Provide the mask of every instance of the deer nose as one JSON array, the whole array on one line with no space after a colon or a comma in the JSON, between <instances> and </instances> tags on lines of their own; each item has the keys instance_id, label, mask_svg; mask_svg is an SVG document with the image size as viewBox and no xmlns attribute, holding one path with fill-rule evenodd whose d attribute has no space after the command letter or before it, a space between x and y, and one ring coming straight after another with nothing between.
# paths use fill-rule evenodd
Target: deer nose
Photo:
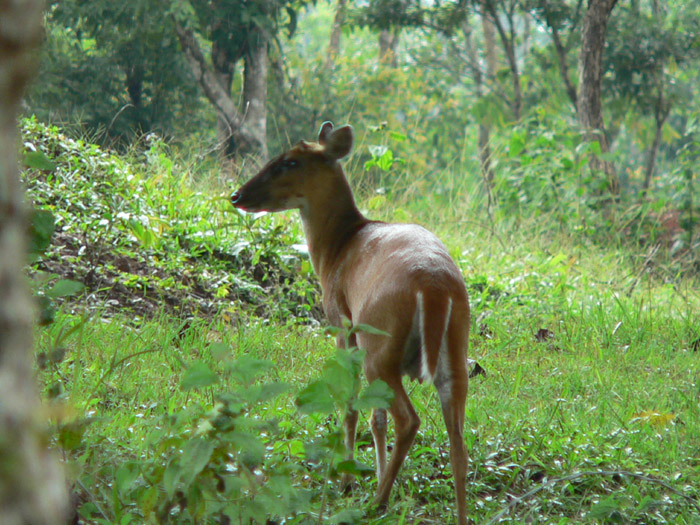
<instances>
[{"instance_id":1,"label":"deer nose","mask_svg":"<svg viewBox=\"0 0 700 525\"><path fill-rule=\"evenodd\" d=\"M235 205L240 199L241 195L239 191L235 191L231 196L230 199L233 205L234 204Z\"/></svg>"}]
</instances>

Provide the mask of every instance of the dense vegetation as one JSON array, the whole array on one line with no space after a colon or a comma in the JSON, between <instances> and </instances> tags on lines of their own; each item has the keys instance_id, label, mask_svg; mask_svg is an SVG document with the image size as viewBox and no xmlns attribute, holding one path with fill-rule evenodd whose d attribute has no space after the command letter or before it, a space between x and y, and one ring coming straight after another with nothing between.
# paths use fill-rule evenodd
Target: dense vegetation
<instances>
[{"instance_id":1,"label":"dense vegetation","mask_svg":"<svg viewBox=\"0 0 700 525\"><path fill-rule=\"evenodd\" d=\"M700 391L697 360L700 351L697 216L699 30L700 9L691 2L620 1L610 14L602 77L605 138L587 133L577 116L575 72L585 8L582 2L437 2L429 10L411 2L317 3L274 1L265 12L226 19L226 8L245 14L245 3L227 1L208 11L205 2L172 2L166 18L147 0L116 9L106 2L60 2L50 7L41 73L25 105L28 117L22 120L24 180L34 210L29 274L42 312L36 331L37 372L51 421L52 445L63 453L79 519L91 523L322 523L447 522L453 514L447 441L433 388L412 383L408 387L423 422L385 516L369 507L376 483L369 425L360 425L357 462L344 461L340 420L348 401L361 410L387 403L387 392L377 384L357 390L361 353L336 351L319 307L319 294L296 213L245 215L228 204L229 191L261 161L299 139L312 139L322 119L354 124L359 142L345 166L363 211L375 219L426 224L443 239L465 276L473 311L470 355L484 372L471 381L465 434L470 455L468 506L474 522L554 522L691 523L700 519ZM261 56L268 56L266 129L244 127L222 137L222 126L235 124L236 111L216 111L210 91L193 80L185 50L195 42L207 56L218 79L227 79L229 98L254 96L243 84ZM341 495L337 478L345 471L358 475L353 492ZM336 53L329 31L341 8L342 44ZM226 23L235 24L241 41L226 37Z\"/></svg>"}]
</instances>

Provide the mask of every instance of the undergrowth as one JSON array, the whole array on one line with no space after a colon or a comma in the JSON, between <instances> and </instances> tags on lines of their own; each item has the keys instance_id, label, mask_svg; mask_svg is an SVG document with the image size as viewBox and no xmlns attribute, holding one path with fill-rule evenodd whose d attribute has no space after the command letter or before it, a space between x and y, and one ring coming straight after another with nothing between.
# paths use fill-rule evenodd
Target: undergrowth
<instances>
[{"instance_id":1,"label":"undergrowth","mask_svg":"<svg viewBox=\"0 0 700 525\"><path fill-rule=\"evenodd\" d=\"M37 372L48 409L54 446L62 452L73 490L77 517L85 523L444 523L454 519L449 452L436 394L430 386L406 383L423 424L401 472L385 515L370 506L376 486L373 445L367 423L359 426L356 461L346 461L340 422L347 402L363 410L387 404L389 394L377 383L357 392L361 353L334 351L333 337L317 327L319 297L295 214L251 216L236 213L223 196L195 192L188 170L171 159L166 146L153 138L146 150L123 159L62 135L59 130L24 120L25 181L35 213L34 235L45 238L29 267L37 294L58 311L37 329ZM506 228L475 211L485 202L453 180L455 191L422 193L407 188L365 193L359 205L374 218L427 222L443 238L466 278L473 314L470 354L486 372L472 379L466 414L466 436L470 460L467 502L473 522L551 522L692 523L699 520L700 448L698 353L700 346L697 281L680 273L652 268L644 253L624 251L537 223L545 218L521 219L520 230ZM346 472L358 477L350 494L340 493L339 477Z\"/></svg>"}]
</instances>

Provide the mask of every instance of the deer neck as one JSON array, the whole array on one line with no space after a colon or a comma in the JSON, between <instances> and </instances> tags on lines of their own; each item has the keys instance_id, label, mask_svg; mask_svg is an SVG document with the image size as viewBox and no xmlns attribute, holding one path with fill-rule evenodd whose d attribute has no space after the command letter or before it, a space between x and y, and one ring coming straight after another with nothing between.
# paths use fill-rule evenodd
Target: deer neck
<instances>
[{"instance_id":1,"label":"deer neck","mask_svg":"<svg viewBox=\"0 0 700 525\"><path fill-rule=\"evenodd\" d=\"M369 221L362 214L357 207L350 187L342 171L326 182L328 191L318 191L308 198L305 206L301 206L301 216L311 258L315 270L324 285L341 257L344 248L357 231Z\"/></svg>"}]
</instances>

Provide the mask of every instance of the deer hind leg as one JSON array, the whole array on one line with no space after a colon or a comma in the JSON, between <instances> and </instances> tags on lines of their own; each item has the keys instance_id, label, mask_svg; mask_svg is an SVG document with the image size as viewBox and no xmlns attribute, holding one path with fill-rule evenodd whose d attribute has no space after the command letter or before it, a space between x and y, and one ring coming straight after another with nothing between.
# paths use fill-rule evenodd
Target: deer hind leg
<instances>
[{"instance_id":1,"label":"deer hind leg","mask_svg":"<svg viewBox=\"0 0 700 525\"><path fill-rule=\"evenodd\" d=\"M412 326L402 326L392 338L362 333L357 334L359 346L366 349L365 364L365 376L369 383L376 379L381 379L392 389L394 396L388 410L394 422L395 430L395 442L391 456L387 464L386 434L387 430L387 410L375 409L372 414L370 422L376 451L378 488L374 503L383 508L388 501L393 484L418 431L420 420L402 385L402 357L405 349L403 347L408 338Z\"/></svg>"},{"instance_id":2,"label":"deer hind leg","mask_svg":"<svg viewBox=\"0 0 700 525\"><path fill-rule=\"evenodd\" d=\"M463 334L464 327L457 326L453 322L448 332L448 336L441 347L434 383L437 389L445 422L450 444L450 460L454 477L455 493L457 506L458 524L463 525L467 524L466 505L466 476L468 457L463 436L465 406L467 393L468 377L466 362L466 340Z\"/></svg>"},{"instance_id":3,"label":"deer hind leg","mask_svg":"<svg viewBox=\"0 0 700 525\"><path fill-rule=\"evenodd\" d=\"M377 468L379 476L377 493L374 502L378 505L384 507L388 501L393 484L418 431L420 424L420 420L403 387L399 378L398 382L387 382L394 392L394 398L389 410L395 425L395 445L388 465L384 468L381 463L386 461L386 420L384 419L383 428L374 433L378 462ZM373 415L373 424L375 419Z\"/></svg>"}]
</instances>

